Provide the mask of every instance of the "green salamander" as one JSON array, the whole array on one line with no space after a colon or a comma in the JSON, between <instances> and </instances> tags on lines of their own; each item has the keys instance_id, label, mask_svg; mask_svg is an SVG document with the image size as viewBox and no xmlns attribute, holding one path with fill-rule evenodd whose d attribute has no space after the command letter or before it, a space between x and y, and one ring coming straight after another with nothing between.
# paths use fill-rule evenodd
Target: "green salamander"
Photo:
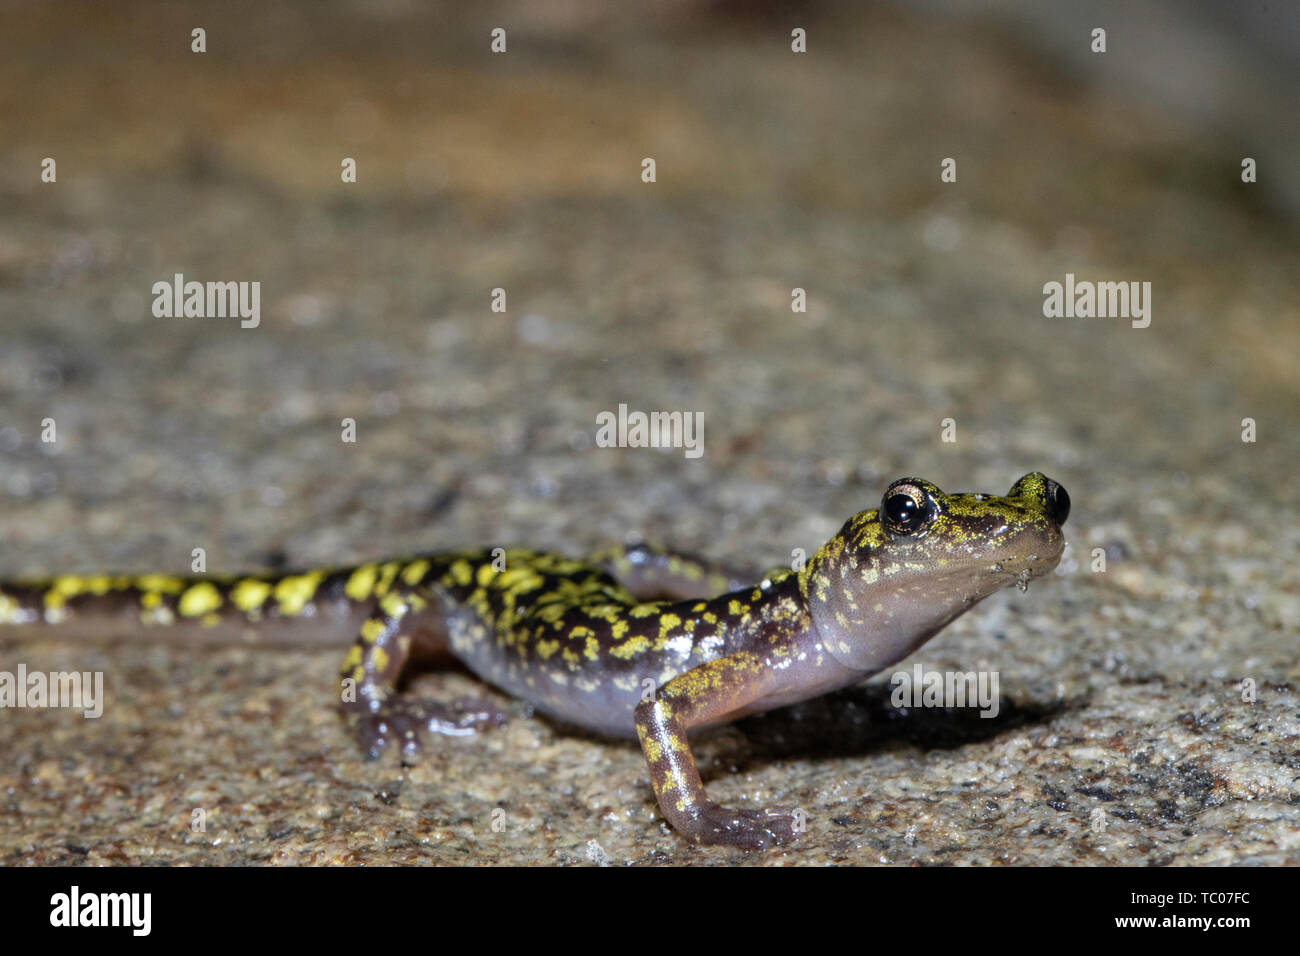
<instances>
[{"instance_id":1,"label":"green salamander","mask_svg":"<svg viewBox=\"0 0 1300 956\"><path fill-rule=\"evenodd\" d=\"M500 715L413 699L398 691L400 676L416 660L453 656L486 681L530 702L545 714L598 732L639 738L660 809L676 829L699 842L757 847L793 838L796 815L789 809L737 810L720 807L706 795L687 740L689 732L848 686L903 659L985 596L1049 573L1059 561L1070 500L1063 487L1039 472L1018 479L1006 496L947 494L923 479L903 478L887 487L879 508L857 513L799 570L777 569L752 586L690 557L639 546L611 551L586 561L524 550L434 553L346 568L273 576L64 576L41 582L0 583L0 623L13 635L39 627L94 638L159 627L199 640L328 641L355 639L340 669L343 714L365 753L373 758L391 746L409 754L419 750L423 732L468 733Z\"/></svg>"}]
</instances>

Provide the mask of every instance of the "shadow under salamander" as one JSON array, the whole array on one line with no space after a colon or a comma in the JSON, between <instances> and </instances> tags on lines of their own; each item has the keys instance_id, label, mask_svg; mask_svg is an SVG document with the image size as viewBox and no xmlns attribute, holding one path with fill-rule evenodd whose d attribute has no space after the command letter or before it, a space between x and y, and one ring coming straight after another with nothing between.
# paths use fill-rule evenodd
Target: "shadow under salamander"
<instances>
[{"instance_id":1,"label":"shadow under salamander","mask_svg":"<svg viewBox=\"0 0 1300 956\"><path fill-rule=\"evenodd\" d=\"M942 707L900 708L891 703L893 689L888 683L859 685L794 705L741 720L735 725L747 741L750 760L756 762L785 757L860 757L900 742L927 749L954 749L966 744L994 738L1013 728L1047 722L1068 708L1068 702L1024 703L1003 699L995 717L981 717L979 707Z\"/></svg>"}]
</instances>

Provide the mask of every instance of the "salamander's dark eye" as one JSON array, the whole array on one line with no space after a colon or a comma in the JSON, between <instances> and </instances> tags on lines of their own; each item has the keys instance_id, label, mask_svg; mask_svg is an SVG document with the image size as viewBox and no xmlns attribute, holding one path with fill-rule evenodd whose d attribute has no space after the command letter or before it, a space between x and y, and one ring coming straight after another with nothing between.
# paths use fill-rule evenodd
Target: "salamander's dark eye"
<instances>
[{"instance_id":1,"label":"salamander's dark eye","mask_svg":"<svg viewBox=\"0 0 1300 956\"><path fill-rule=\"evenodd\" d=\"M1008 495L1011 498L1028 498L1042 506L1048 515L1058 526L1064 524L1070 512L1071 503L1069 495L1059 483L1040 472L1035 472L1024 476L1013 485Z\"/></svg>"},{"instance_id":2,"label":"salamander's dark eye","mask_svg":"<svg viewBox=\"0 0 1300 956\"><path fill-rule=\"evenodd\" d=\"M916 535L928 528L938 510L929 494L922 488L904 481L890 486L883 498L880 512L884 526L891 535L898 536Z\"/></svg>"},{"instance_id":3,"label":"salamander's dark eye","mask_svg":"<svg viewBox=\"0 0 1300 956\"><path fill-rule=\"evenodd\" d=\"M1058 526L1064 524L1070 512L1070 497L1062 485L1048 478L1046 492L1048 513Z\"/></svg>"}]
</instances>

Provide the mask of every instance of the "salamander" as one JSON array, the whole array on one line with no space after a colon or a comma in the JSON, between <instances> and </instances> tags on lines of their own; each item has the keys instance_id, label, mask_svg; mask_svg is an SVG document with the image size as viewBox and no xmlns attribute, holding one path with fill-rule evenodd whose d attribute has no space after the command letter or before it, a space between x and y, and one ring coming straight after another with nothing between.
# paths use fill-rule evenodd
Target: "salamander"
<instances>
[{"instance_id":1,"label":"salamander","mask_svg":"<svg viewBox=\"0 0 1300 956\"><path fill-rule=\"evenodd\" d=\"M485 681L530 703L543 714L595 732L639 739L661 813L679 832L700 843L760 847L792 839L803 826L792 808L726 809L708 799L687 738L692 731L843 688L900 661L985 597L1011 584L1022 588L1058 565L1070 503L1064 487L1039 472L1021 477L1005 496L945 493L928 481L906 477L887 486L879 507L857 513L805 563L772 571L748 586L735 573L692 557L641 544L609 550L585 560L517 548L433 553L346 568L267 576L78 575L0 585L0 634L25 634L35 628L98 638L161 628L198 640L289 642L353 639L340 668L339 699L347 724L366 756L418 753L425 733L470 733L500 718L489 709L441 704L404 694L400 679L418 662L454 657Z\"/></svg>"}]
</instances>

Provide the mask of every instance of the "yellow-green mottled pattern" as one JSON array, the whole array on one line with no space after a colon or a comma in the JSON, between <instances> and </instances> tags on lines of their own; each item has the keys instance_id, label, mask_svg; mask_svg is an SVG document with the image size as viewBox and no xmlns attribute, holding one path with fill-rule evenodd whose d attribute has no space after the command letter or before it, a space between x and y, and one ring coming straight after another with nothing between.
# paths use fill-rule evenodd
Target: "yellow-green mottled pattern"
<instances>
[{"instance_id":1,"label":"yellow-green mottled pattern","mask_svg":"<svg viewBox=\"0 0 1300 956\"><path fill-rule=\"evenodd\" d=\"M187 623L206 629L234 621L243 637L256 636L258 626L278 621L309 620L326 627L330 618L346 617L351 606L364 606L383 599L400 575L409 580L421 580L434 564L428 557L369 564L342 570L321 569L277 575L170 575L154 573L135 575L65 575L45 580L0 583L0 625L60 625L75 621L102 625L105 637L123 636L125 628L152 628Z\"/></svg>"}]
</instances>

